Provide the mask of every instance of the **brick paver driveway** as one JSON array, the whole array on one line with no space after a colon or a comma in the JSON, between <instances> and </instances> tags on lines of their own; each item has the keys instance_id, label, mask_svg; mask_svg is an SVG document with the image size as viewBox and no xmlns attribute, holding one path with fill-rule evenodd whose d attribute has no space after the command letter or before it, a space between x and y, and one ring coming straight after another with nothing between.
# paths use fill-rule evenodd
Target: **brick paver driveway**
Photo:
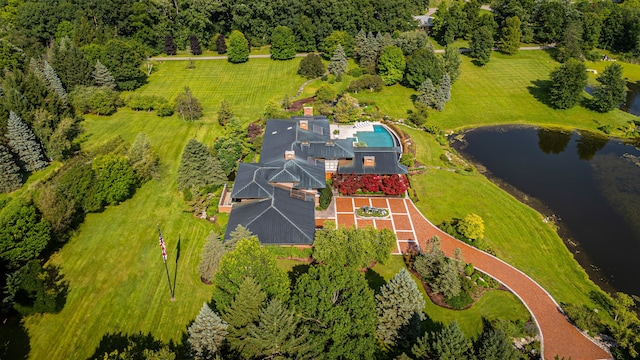
<instances>
[{"instance_id":1,"label":"brick paver driveway","mask_svg":"<svg viewBox=\"0 0 640 360\"><path fill-rule=\"evenodd\" d=\"M397 233L397 249L393 252L398 253L412 246L424 247L428 239L437 235L440 240L442 249L448 256L452 256L456 248L460 248L465 261L473 263L475 267L500 281L522 300L534 318L541 332L541 346L545 359L553 359L556 354L561 358L579 360L612 359L611 355L584 336L566 320L555 300L538 284L526 275L503 261L453 238L440 230L422 216L410 199L386 198L336 197L335 201L336 209L336 221L339 226L356 226L360 227L373 225L377 228L390 228ZM365 205L390 209L390 217L383 219L360 218L355 215L355 209Z\"/></svg>"}]
</instances>

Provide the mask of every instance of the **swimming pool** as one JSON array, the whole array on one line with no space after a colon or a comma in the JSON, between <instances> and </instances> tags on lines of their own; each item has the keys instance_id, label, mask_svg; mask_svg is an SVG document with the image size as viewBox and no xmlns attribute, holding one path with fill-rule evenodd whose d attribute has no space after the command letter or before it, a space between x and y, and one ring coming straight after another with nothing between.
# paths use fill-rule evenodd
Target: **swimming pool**
<instances>
[{"instance_id":1,"label":"swimming pool","mask_svg":"<svg viewBox=\"0 0 640 360\"><path fill-rule=\"evenodd\" d=\"M362 131L357 132L356 135L359 142L364 142L369 147L394 147L395 145L394 141L391 134L386 130L384 126L380 125L373 125L374 130L373 132L367 131L366 132Z\"/></svg>"}]
</instances>

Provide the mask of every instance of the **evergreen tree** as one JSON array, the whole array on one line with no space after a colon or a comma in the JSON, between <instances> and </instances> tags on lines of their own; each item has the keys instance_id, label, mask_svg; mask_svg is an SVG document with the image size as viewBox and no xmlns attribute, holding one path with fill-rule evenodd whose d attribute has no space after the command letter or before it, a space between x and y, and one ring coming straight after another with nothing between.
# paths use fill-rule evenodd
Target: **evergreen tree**
<instances>
[{"instance_id":1,"label":"evergreen tree","mask_svg":"<svg viewBox=\"0 0 640 360\"><path fill-rule=\"evenodd\" d=\"M471 351L471 344L459 327L455 320L438 332L432 332L421 337L413 347L412 352L416 358L423 359L447 359L464 360L473 358Z\"/></svg>"},{"instance_id":2,"label":"evergreen tree","mask_svg":"<svg viewBox=\"0 0 640 360\"><path fill-rule=\"evenodd\" d=\"M202 54L202 50L199 42L196 36L196 35L191 34L189 38L190 44L191 53L194 55L200 55Z\"/></svg>"},{"instance_id":3,"label":"evergreen tree","mask_svg":"<svg viewBox=\"0 0 640 360\"><path fill-rule=\"evenodd\" d=\"M445 103L449 101L451 97L451 79L448 73L445 73L442 78L439 84L437 92L441 94L440 96L444 99Z\"/></svg>"},{"instance_id":4,"label":"evergreen tree","mask_svg":"<svg viewBox=\"0 0 640 360\"><path fill-rule=\"evenodd\" d=\"M485 25L476 30L472 35L469 47L471 57L475 58L478 64L482 66L489 62L492 49L493 45L493 31L490 27Z\"/></svg>"},{"instance_id":5,"label":"evergreen tree","mask_svg":"<svg viewBox=\"0 0 640 360\"><path fill-rule=\"evenodd\" d=\"M98 60L97 61L93 73L93 77L94 81L97 86L106 87L112 90L115 89L116 85L115 78L107 68Z\"/></svg>"},{"instance_id":6,"label":"evergreen tree","mask_svg":"<svg viewBox=\"0 0 640 360\"><path fill-rule=\"evenodd\" d=\"M312 79L320 76L325 73L325 67L319 55L312 53L310 53L302 59L299 65L298 74L307 78Z\"/></svg>"},{"instance_id":7,"label":"evergreen tree","mask_svg":"<svg viewBox=\"0 0 640 360\"><path fill-rule=\"evenodd\" d=\"M310 332L309 339L323 345L324 358L331 359L347 358L352 359L373 359L376 346L375 334L377 319L375 312L375 302L374 295L363 275L354 269L330 265L322 266L312 266L307 273L299 277L295 285L293 304L307 321Z\"/></svg>"},{"instance_id":8,"label":"evergreen tree","mask_svg":"<svg viewBox=\"0 0 640 360\"><path fill-rule=\"evenodd\" d=\"M252 323L247 326L246 349L254 351L253 356L258 358L295 359L312 359L317 357L318 353L314 352L308 337L308 332L300 325L300 318L285 305L277 299L272 299L266 307L260 310L258 324Z\"/></svg>"},{"instance_id":9,"label":"evergreen tree","mask_svg":"<svg viewBox=\"0 0 640 360\"><path fill-rule=\"evenodd\" d=\"M0 143L0 193L6 193L11 192L17 189L21 186L22 180L20 173L20 169L15 162L12 155L6 147Z\"/></svg>"},{"instance_id":10,"label":"evergreen tree","mask_svg":"<svg viewBox=\"0 0 640 360\"><path fill-rule=\"evenodd\" d=\"M328 66L328 71L337 77L341 77L347 71L348 61L342 46L338 44L335 50Z\"/></svg>"},{"instance_id":11,"label":"evergreen tree","mask_svg":"<svg viewBox=\"0 0 640 360\"><path fill-rule=\"evenodd\" d=\"M225 54L227 51L227 47L224 35L223 34L219 34L216 40L216 50L218 54Z\"/></svg>"},{"instance_id":12,"label":"evergreen tree","mask_svg":"<svg viewBox=\"0 0 640 360\"><path fill-rule=\"evenodd\" d=\"M392 85L401 81L403 77L406 64L404 56L401 49L396 46L388 46L383 49L378 60L378 67L380 76L386 85Z\"/></svg>"},{"instance_id":13,"label":"evergreen tree","mask_svg":"<svg viewBox=\"0 0 640 360\"><path fill-rule=\"evenodd\" d=\"M588 77L585 64L582 62L574 59L570 59L551 72L550 77L551 85L549 89L549 101L554 108L561 109L567 109L572 107L579 103L582 98L582 95L587 84Z\"/></svg>"},{"instance_id":14,"label":"evergreen tree","mask_svg":"<svg viewBox=\"0 0 640 360\"><path fill-rule=\"evenodd\" d=\"M223 310L222 317L229 325L228 330L228 334L226 338L232 348L246 358L256 353L255 349L246 340L249 335L248 327L259 320L260 316L260 309L268 297L252 277L247 277L242 280L239 286L238 292L229 306Z\"/></svg>"},{"instance_id":15,"label":"evergreen tree","mask_svg":"<svg viewBox=\"0 0 640 360\"><path fill-rule=\"evenodd\" d=\"M188 86L184 88L184 92L178 95L175 100L176 110L183 120L194 121L202 116L202 106L199 101L192 93Z\"/></svg>"},{"instance_id":16,"label":"evergreen tree","mask_svg":"<svg viewBox=\"0 0 640 360\"><path fill-rule=\"evenodd\" d=\"M183 151L180 164L178 170L178 187L180 190L191 189L198 189L208 185L222 185L227 180L218 161L203 144L192 138L185 147Z\"/></svg>"},{"instance_id":17,"label":"evergreen tree","mask_svg":"<svg viewBox=\"0 0 640 360\"><path fill-rule=\"evenodd\" d=\"M233 112L229 104L226 100L227 99L223 99L221 102L219 111L218 112L218 121L221 126L225 126L234 116Z\"/></svg>"},{"instance_id":18,"label":"evergreen tree","mask_svg":"<svg viewBox=\"0 0 640 360\"><path fill-rule=\"evenodd\" d=\"M277 26L274 30L271 36L271 58L275 60L286 60L291 59L295 57L296 50L295 37L292 30L285 26Z\"/></svg>"},{"instance_id":19,"label":"evergreen tree","mask_svg":"<svg viewBox=\"0 0 640 360\"><path fill-rule=\"evenodd\" d=\"M362 29L360 29L360 30L357 34L354 40L354 51L353 56L356 61L359 61L362 55L363 51L366 46L367 38L366 32Z\"/></svg>"},{"instance_id":20,"label":"evergreen tree","mask_svg":"<svg viewBox=\"0 0 640 360\"><path fill-rule=\"evenodd\" d=\"M218 268L222 257L226 251L226 247L219 238L219 235L212 231L211 231L204 244L201 256L201 260L198 267L199 274L202 281L210 284L214 275Z\"/></svg>"},{"instance_id":21,"label":"evergreen tree","mask_svg":"<svg viewBox=\"0 0 640 360\"><path fill-rule=\"evenodd\" d=\"M377 338L387 346L391 346L398 341L399 330L404 326L409 326L411 319L415 316L422 317L422 311L425 305L425 301L416 284L407 270L404 268L398 273L391 280L380 289L380 293L375 296L376 300L376 313L378 317L378 325L376 331ZM417 333L419 333L419 328L420 322L416 322L418 326Z\"/></svg>"},{"instance_id":22,"label":"evergreen tree","mask_svg":"<svg viewBox=\"0 0 640 360\"><path fill-rule=\"evenodd\" d=\"M431 79L427 78L420 86L418 89L419 94L416 99L416 101L430 108L435 108L436 102L436 89L432 83Z\"/></svg>"},{"instance_id":23,"label":"evergreen tree","mask_svg":"<svg viewBox=\"0 0 640 360\"><path fill-rule=\"evenodd\" d=\"M454 261L448 259L444 264L439 273L438 276L433 279L430 284L432 289L435 293L440 293L447 298L456 297L461 291L461 284L457 266Z\"/></svg>"},{"instance_id":24,"label":"evergreen tree","mask_svg":"<svg viewBox=\"0 0 640 360\"><path fill-rule=\"evenodd\" d=\"M43 71L48 85L53 92L65 103L66 103L67 94L64 88L60 79L55 71L47 61L45 61Z\"/></svg>"},{"instance_id":25,"label":"evergreen tree","mask_svg":"<svg viewBox=\"0 0 640 360\"><path fill-rule=\"evenodd\" d=\"M165 37L164 46L164 50L167 55L176 55L176 46L173 38L171 34L167 34Z\"/></svg>"},{"instance_id":26,"label":"evergreen tree","mask_svg":"<svg viewBox=\"0 0 640 360\"><path fill-rule=\"evenodd\" d=\"M252 277L270 297L274 297L286 302L289 296L289 280L285 271L278 267L276 256L267 249L261 246L257 237L239 240L234 250L225 254L222 258L218 270L214 276L214 283L213 298L219 310L225 310L239 291L239 285L245 277Z\"/></svg>"},{"instance_id":27,"label":"evergreen tree","mask_svg":"<svg viewBox=\"0 0 640 360\"><path fill-rule=\"evenodd\" d=\"M190 348L194 355L195 359L215 359L219 353L222 344L228 333L227 329L229 325L224 321L204 302L201 309L195 320L188 329L189 336L188 341Z\"/></svg>"},{"instance_id":28,"label":"evergreen tree","mask_svg":"<svg viewBox=\"0 0 640 360\"><path fill-rule=\"evenodd\" d=\"M370 73L375 73L375 66L378 60L378 56L380 52L380 44L371 32L369 32L363 45L359 51L359 64L364 68Z\"/></svg>"},{"instance_id":29,"label":"evergreen tree","mask_svg":"<svg viewBox=\"0 0 640 360\"><path fill-rule=\"evenodd\" d=\"M247 62L250 51L249 48L249 44L243 33L237 30L233 30L229 36L228 61L232 63L238 63Z\"/></svg>"},{"instance_id":30,"label":"evergreen tree","mask_svg":"<svg viewBox=\"0 0 640 360\"><path fill-rule=\"evenodd\" d=\"M515 360L520 359L520 355L513 345L508 336L502 330L489 328L484 330L477 342L477 358L485 360Z\"/></svg>"},{"instance_id":31,"label":"evergreen tree","mask_svg":"<svg viewBox=\"0 0 640 360\"><path fill-rule=\"evenodd\" d=\"M47 166L48 162L45 157L41 145L31 129L12 111L11 111L9 116L7 137L9 141L8 145L18 156L21 164L27 172L31 172L39 170Z\"/></svg>"},{"instance_id":32,"label":"evergreen tree","mask_svg":"<svg viewBox=\"0 0 640 360\"><path fill-rule=\"evenodd\" d=\"M506 18L506 26L502 30L502 34L498 43L498 47L500 51L504 53L509 55L513 55L517 53L520 45L521 31L521 20L516 16Z\"/></svg>"},{"instance_id":33,"label":"evergreen tree","mask_svg":"<svg viewBox=\"0 0 640 360\"><path fill-rule=\"evenodd\" d=\"M444 71L449 74L452 84L460 77L461 72L460 68L462 61L460 57L460 53L458 48L454 46L447 46L445 50L444 57Z\"/></svg>"},{"instance_id":34,"label":"evergreen tree","mask_svg":"<svg viewBox=\"0 0 640 360\"><path fill-rule=\"evenodd\" d=\"M582 42L583 34L583 25L578 21L572 21L567 24L562 37L558 45L559 51L558 57L560 61L565 61L572 58L580 60L584 60L583 51L583 46Z\"/></svg>"},{"instance_id":35,"label":"evergreen tree","mask_svg":"<svg viewBox=\"0 0 640 360\"><path fill-rule=\"evenodd\" d=\"M92 76L93 68L86 56L78 47L67 41L65 46L60 48L54 55L51 64L59 76L66 89L71 90L78 85L88 86L93 84L93 80Z\"/></svg>"},{"instance_id":36,"label":"evergreen tree","mask_svg":"<svg viewBox=\"0 0 640 360\"><path fill-rule=\"evenodd\" d=\"M232 250L235 249L237 242L243 239L257 238L252 232L242 225L238 224L234 230L230 234L229 238L224 243L226 247Z\"/></svg>"},{"instance_id":37,"label":"evergreen tree","mask_svg":"<svg viewBox=\"0 0 640 360\"><path fill-rule=\"evenodd\" d=\"M607 112L613 110L625 100L626 96L626 82L622 76L623 69L621 65L617 64L611 64L604 69L603 73L596 78L599 83L600 84L595 86L593 96L593 104L595 109L600 112Z\"/></svg>"}]
</instances>

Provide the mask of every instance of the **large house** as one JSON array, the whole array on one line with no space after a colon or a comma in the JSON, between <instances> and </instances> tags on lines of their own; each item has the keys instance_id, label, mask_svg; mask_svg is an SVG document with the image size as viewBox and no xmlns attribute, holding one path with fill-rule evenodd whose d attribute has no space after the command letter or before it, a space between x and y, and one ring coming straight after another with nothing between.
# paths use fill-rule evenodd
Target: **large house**
<instances>
[{"instance_id":1,"label":"large house","mask_svg":"<svg viewBox=\"0 0 640 360\"><path fill-rule=\"evenodd\" d=\"M271 119L267 121L259 163L243 163L239 166L231 194L232 206L225 238L240 224L258 236L262 244L295 245L311 245L314 239L315 227L315 211L319 195L319 189L326 188L326 181L333 173L376 174L406 174L408 169L399 163L402 148L397 136L390 130L380 125L375 125L380 136L384 136L385 144L376 144L376 138L371 138L366 145L358 136L374 134L373 124L367 123L345 126L332 125L326 117L304 116L289 119Z\"/></svg>"}]
</instances>

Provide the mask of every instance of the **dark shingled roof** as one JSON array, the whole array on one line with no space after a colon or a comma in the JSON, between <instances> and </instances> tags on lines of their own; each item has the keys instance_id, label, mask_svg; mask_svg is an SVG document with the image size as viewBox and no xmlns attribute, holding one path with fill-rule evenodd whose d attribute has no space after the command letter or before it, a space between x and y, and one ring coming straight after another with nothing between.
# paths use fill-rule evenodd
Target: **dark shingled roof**
<instances>
[{"instance_id":1,"label":"dark shingled roof","mask_svg":"<svg viewBox=\"0 0 640 360\"><path fill-rule=\"evenodd\" d=\"M262 167L257 164L240 163L236 176L231 196L232 199L244 199L267 198L271 196L273 187L267 180L266 174L267 176L271 169Z\"/></svg>"},{"instance_id":2,"label":"dark shingled roof","mask_svg":"<svg viewBox=\"0 0 640 360\"><path fill-rule=\"evenodd\" d=\"M335 160L339 159L352 158L354 157L353 144L353 140L349 139L337 139L333 140L328 140L320 142L309 142L307 145L300 142L296 143L293 147L294 151L304 156L310 156L321 159Z\"/></svg>"},{"instance_id":3,"label":"dark shingled roof","mask_svg":"<svg viewBox=\"0 0 640 360\"><path fill-rule=\"evenodd\" d=\"M234 204L228 221L225 239L229 238L232 231L239 225L244 226L257 236L262 244L297 245L312 245L315 231L315 204L311 201L305 201L290 197L289 191L273 186L273 196L265 199L251 200Z\"/></svg>"},{"instance_id":4,"label":"dark shingled roof","mask_svg":"<svg viewBox=\"0 0 640 360\"><path fill-rule=\"evenodd\" d=\"M284 161L285 151L288 150L292 150L291 146L296 140L296 131L297 123L290 120L278 120L272 119L267 121L260 158L261 158L260 163L268 163L280 160Z\"/></svg>"},{"instance_id":5,"label":"dark shingled roof","mask_svg":"<svg viewBox=\"0 0 640 360\"><path fill-rule=\"evenodd\" d=\"M361 148L355 148L355 155L352 161L345 164L339 164L338 173L345 174L355 173L356 174L378 174L382 175L393 174L408 174L408 169L403 165L398 163L398 157L401 151L399 148L387 148L363 147ZM364 166L364 156L375 156L374 166Z\"/></svg>"}]
</instances>

